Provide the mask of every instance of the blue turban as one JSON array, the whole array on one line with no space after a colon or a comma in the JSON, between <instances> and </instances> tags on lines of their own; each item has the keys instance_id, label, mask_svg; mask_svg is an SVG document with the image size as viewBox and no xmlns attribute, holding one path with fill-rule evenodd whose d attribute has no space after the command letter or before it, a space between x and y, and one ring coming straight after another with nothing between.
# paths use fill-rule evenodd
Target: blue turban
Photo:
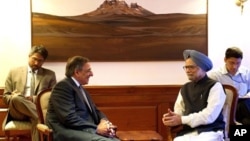
<instances>
[{"instance_id":1,"label":"blue turban","mask_svg":"<svg viewBox=\"0 0 250 141\"><path fill-rule=\"evenodd\" d=\"M193 50L184 50L183 54L184 58L184 60L189 59L187 58L191 58L194 63L195 61L196 66L197 65L202 69L207 72L207 71L211 70L213 66L212 62L207 56L200 52Z\"/></svg>"}]
</instances>

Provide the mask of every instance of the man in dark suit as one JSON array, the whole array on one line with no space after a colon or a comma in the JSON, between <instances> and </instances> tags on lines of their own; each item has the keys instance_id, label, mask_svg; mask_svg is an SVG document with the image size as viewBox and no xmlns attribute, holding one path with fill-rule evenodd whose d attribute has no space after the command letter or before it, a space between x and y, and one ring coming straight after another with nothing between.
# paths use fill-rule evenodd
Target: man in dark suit
<instances>
[{"instance_id":1,"label":"man in dark suit","mask_svg":"<svg viewBox=\"0 0 250 141\"><path fill-rule=\"evenodd\" d=\"M56 79L55 72L48 69L42 67L43 63L44 63L48 56L48 52L45 47L41 46L33 46L29 54L28 66L22 66L17 68L11 69L6 79L4 92L3 99L5 103L9 106L9 111L7 119L11 118L17 120L30 120L32 124L32 141L38 141L39 139L38 130L37 132L36 126L38 122L38 117L35 103L37 94L43 90L49 88L53 87L56 83Z\"/></svg>"},{"instance_id":2,"label":"man in dark suit","mask_svg":"<svg viewBox=\"0 0 250 141\"><path fill-rule=\"evenodd\" d=\"M53 129L53 140L56 141L105 141L110 141L119 140L115 136L115 131L114 127L110 121L107 118L95 105L88 93L82 86L88 84L89 78L93 75L89 61L87 58L80 56L75 56L68 59L66 66L66 78L57 83L53 89L49 102L46 118L46 123L49 127Z\"/></svg>"}]
</instances>

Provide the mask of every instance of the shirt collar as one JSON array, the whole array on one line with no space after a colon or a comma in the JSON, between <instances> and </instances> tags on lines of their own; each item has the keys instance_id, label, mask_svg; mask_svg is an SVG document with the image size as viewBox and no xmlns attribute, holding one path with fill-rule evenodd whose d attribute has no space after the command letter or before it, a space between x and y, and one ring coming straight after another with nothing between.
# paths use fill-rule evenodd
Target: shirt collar
<instances>
[{"instance_id":1,"label":"shirt collar","mask_svg":"<svg viewBox=\"0 0 250 141\"><path fill-rule=\"evenodd\" d=\"M229 73L226 68L226 66L224 66L221 71L223 75L224 74L229 74ZM241 67L239 67L238 70L235 75L237 75L243 73L243 69L242 71Z\"/></svg>"},{"instance_id":2,"label":"shirt collar","mask_svg":"<svg viewBox=\"0 0 250 141\"><path fill-rule=\"evenodd\" d=\"M226 68L226 66L224 66L221 70L222 74L228 74L228 72Z\"/></svg>"},{"instance_id":3,"label":"shirt collar","mask_svg":"<svg viewBox=\"0 0 250 141\"><path fill-rule=\"evenodd\" d=\"M32 70L28 65L28 72L31 73L32 71ZM37 74L38 70L36 70L35 69L34 74Z\"/></svg>"},{"instance_id":4,"label":"shirt collar","mask_svg":"<svg viewBox=\"0 0 250 141\"><path fill-rule=\"evenodd\" d=\"M70 78L73 80L77 87L80 87L80 83L73 77Z\"/></svg>"}]
</instances>

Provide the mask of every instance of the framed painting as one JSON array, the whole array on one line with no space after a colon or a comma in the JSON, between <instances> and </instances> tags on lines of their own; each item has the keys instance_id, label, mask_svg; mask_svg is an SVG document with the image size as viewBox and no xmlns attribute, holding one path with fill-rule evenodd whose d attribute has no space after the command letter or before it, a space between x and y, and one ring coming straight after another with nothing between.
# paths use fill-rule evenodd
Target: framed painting
<instances>
[{"instance_id":1,"label":"framed painting","mask_svg":"<svg viewBox=\"0 0 250 141\"><path fill-rule=\"evenodd\" d=\"M174 61L183 60L182 52L186 49L192 49L200 51L207 54L207 0L153 0L77 0L73 1L63 0L32 0L32 45L41 44L48 48L49 54L48 62L65 62L67 58L75 55L79 55L87 57L92 61L103 61L107 62L112 61ZM75 8L77 12L72 12Z\"/></svg>"}]
</instances>

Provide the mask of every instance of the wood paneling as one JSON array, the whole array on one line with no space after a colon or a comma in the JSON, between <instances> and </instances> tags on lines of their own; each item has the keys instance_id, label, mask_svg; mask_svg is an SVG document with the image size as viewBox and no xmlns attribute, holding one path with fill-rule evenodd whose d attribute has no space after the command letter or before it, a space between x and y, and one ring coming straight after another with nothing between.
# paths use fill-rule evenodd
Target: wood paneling
<instances>
[{"instance_id":1,"label":"wood paneling","mask_svg":"<svg viewBox=\"0 0 250 141\"><path fill-rule=\"evenodd\" d=\"M3 121L7 114L7 105L5 104L4 103L2 99L3 89L4 88L0 88L0 128L1 126L0 134L0 138L4 137L4 132L2 130L2 125Z\"/></svg>"},{"instance_id":2,"label":"wood paneling","mask_svg":"<svg viewBox=\"0 0 250 141\"><path fill-rule=\"evenodd\" d=\"M177 96L179 90L181 86L179 85L137 85L135 86L85 86L98 108L104 112L112 123L118 126L118 130L122 130L126 131L131 130L154 130L161 134L164 140L170 140L168 131L166 127L162 123L162 115L166 112L168 108L172 108ZM0 102L0 108L5 108L7 105L1 104L2 100ZM0 112L0 125L4 116ZM3 89L0 89L0 93L3 94ZM3 136L2 132L0 132L0 136Z\"/></svg>"},{"instance_id":3,"label":"wood paneling","mask_svg":"<svg viewBox=\"0 0 250 141\"><path fill-rule=\"evenodd\" d=\"M118 126L118 130L154 130L161 134L164 140L170 140L168 131L166 127L162 123L162 115L167 112L167 108L172 108L177 96L179 90L181 86L179 85L139 85L135 86L86 86L86 88L91 95L92 99L94 100L96 104L108 117L112 122Z\"/></svg>"}]
</instances>

